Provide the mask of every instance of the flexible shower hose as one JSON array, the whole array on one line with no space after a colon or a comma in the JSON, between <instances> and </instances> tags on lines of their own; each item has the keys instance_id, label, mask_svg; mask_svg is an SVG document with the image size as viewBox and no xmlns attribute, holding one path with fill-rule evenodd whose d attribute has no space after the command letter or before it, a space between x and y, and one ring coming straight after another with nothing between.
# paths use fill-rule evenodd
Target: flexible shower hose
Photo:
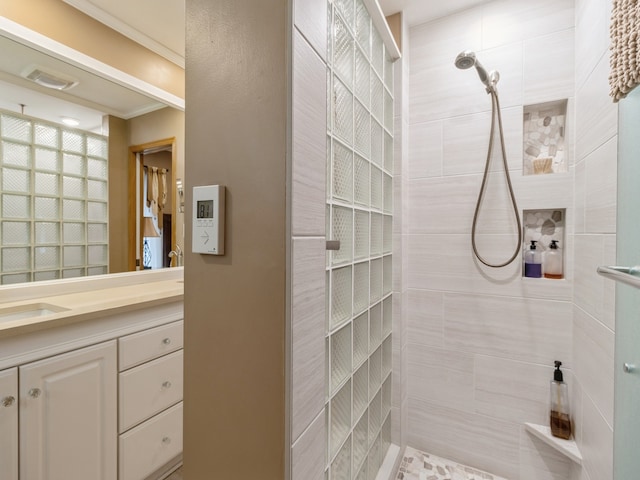
<instances>
[{"instance_id":1,"label":"flexible shower hose","mask_svg":"<svg viewBox=\"0 0 640 480\"><path fill-rule=\"evenodd\" d=\"M517 205L511 181L507 162L504 138L498 95L494 85L486 89L490 93L492 100L492 115L489 146L487 156L483 178L475 209L472 226L472 245L473 251L477 259L486 266L494 268L500 268L508 265L514 261L519 255L522 241L522 228ZM505 263L495 264L490 263L483 258L478 251L476 243L476 226L481 203L485 192L490 162L492 156L496 117L497 117L500 136L501 149L505 175L512 204L517 223L518 239L512 256Z\"/></svg>"}]
</instances>

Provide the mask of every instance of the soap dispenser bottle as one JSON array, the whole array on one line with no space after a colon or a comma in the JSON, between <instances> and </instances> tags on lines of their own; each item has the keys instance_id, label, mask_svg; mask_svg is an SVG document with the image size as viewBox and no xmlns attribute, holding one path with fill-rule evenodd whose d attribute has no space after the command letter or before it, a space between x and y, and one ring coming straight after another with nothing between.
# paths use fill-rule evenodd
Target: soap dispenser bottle
<instances>
[{"instance_id":1,"label":"soap dispenser bottle","mask_svg":"<svg viewBox=\"0 0 640 480\"><path fill-rule=\"evenodd\" d=\"M549 246L549 250L545 252L543 257L544 271L544 277L552 279L563 279L563 263L562 254L557 245L558 241L556 240L552 240Z\"/></svg>"},{"instance_id":2,"label":"soap dispenser bottle","mask_svg":"<svg viewBox=\"0 0 640 480\"><path fill-rule=\"evenodd\" d=\"M551 383L550 396L550 428L553 436L568 440L571 436L572 430L570 416L567 384L563 380L563 373L560 369L561 361L555 361L554 379Z\"/></svg>"},{"instance_id":3,"label":"soap dispenser bottle","mask_svg":"<svg viewBox=\"0 0 640 480\"><path fill-rule=\"evenodd\" d=\"M536 249L536 243L538 242L532 240L529 249L525 253L524 257L525 269L525 277L538 278L542 278L542 261L541 254Z\"/></svg>"}]
</instances>

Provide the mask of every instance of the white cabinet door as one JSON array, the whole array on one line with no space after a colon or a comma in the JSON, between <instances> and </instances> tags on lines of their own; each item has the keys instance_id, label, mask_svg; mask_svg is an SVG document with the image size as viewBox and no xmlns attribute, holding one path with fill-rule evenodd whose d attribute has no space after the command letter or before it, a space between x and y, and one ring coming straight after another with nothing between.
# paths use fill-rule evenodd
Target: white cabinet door
<instances>
[{"instance_id":1,"label":"white cabinet door","mask_svg":"<svg viewBox=\"0 0 640 480\"><path fill-rule=\"evenodd\" d=\"M117 356L116 341L114 340L39 361L19 367L20 395L20 480L62 479L67 480L115 480L117 475Z\"/></svg>"},{"instance_id":2,"label":"white cabinet door","mask_svg":"<svg viewBox=\"0 0 640 480\"><path fill-rule=\"evenodd\" d=\"M18 379L17 368L0 371L0 477L4 480L18 480Z\"/></svg>"}]
</instances>

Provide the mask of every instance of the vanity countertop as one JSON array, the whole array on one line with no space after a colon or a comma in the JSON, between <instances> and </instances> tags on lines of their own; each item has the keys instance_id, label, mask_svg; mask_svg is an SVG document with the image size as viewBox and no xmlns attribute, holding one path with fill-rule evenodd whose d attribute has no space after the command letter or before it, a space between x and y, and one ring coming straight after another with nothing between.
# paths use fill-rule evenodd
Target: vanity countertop
<instances>
[{"instance_id":1,"label":"vanity countertop","mask_svg":"<svg viewBox=\"0 0 640 480\"><path fill-rule=\"evenodd\" d=\"M32 296L15 301L6 301L0 297L0 338L17 335L94 319L105 316L119 314L183 300L184 287L181 276L176 276L172 271L172 275L162 275L147 276L143 282L130 282L124 275L119 283L118 278L95 283L94 288L87 289L87 284L75 291L71 289L47 289L45 285L40 290L43 296ZM25 288L38 288L38 283L25 285ZM86 283L92 283L88 278Z\"/></svg>"}]
</instances>

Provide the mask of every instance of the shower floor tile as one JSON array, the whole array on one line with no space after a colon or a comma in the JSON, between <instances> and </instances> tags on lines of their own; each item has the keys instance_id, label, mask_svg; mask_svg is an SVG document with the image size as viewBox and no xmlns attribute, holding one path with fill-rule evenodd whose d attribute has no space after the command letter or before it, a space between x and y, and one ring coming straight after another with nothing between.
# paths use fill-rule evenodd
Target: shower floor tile
<instances>
[{"instance_id":1,"label":"shower floor tile","mask_svg":"<svg viewBox=\"0 0 640 480\"><path fill-rule=\"evenodd\" d=\"M506 480L505 478L496 476L440 457L416 450L410 447L406 447L403 458L396 476L396 480Z\"/></svg>"}]
</instances>

